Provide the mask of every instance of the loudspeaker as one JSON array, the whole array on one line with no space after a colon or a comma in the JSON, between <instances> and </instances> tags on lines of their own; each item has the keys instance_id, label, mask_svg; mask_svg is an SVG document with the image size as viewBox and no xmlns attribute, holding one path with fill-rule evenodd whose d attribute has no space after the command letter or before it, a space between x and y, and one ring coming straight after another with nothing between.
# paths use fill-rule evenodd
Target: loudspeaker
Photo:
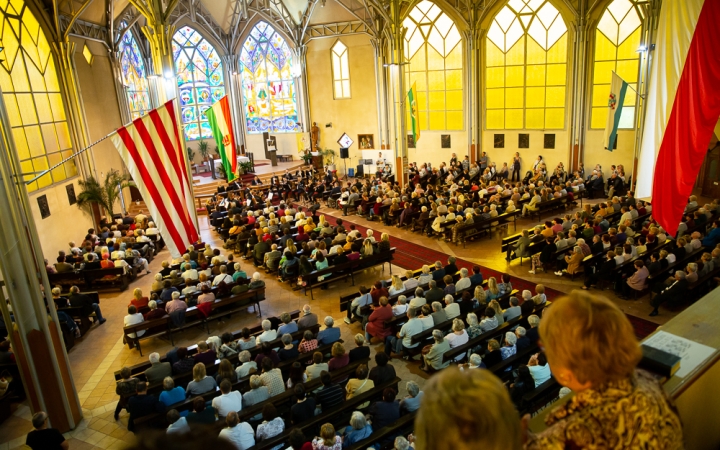
<instances>
[{"instance_id":1,"label":"loudspeaker","mask_svg":"<svg viewBox=\"0 0 720 450\"><path fill-rule=\"evenodd\" d=\"M349 149L347 148L340 148L340 157L343 159L347 159L349 156Z\"/></svg>"},{"instance_id":2,"label":"loudspeaker","mask_svg":"<svg viewBox=\"0 0 720 450\"><path fill-rule=\"evenodd\" d=\"M364 175L364 166L361 164L359 164L358 166L357 164L355 176L358 177L363 177Z\"/></svg>"}]
</instances>

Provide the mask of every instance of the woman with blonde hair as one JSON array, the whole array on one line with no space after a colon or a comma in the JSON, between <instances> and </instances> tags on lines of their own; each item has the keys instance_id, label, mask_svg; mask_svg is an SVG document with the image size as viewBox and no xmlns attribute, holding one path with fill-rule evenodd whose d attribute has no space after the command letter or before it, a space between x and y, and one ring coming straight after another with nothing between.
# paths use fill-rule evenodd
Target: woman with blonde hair
<instances>
[{"instance_id":1,"label":"woman with blonde hair","mask_svg":"<svg viewBox=\"0 0 720 450\"><path fill-rule=\"evenodd\" d=\"M529 433L526 449L568 448L591 448L624 449L628 448L683 449L682 425L675 409L657 380L635 369L642 355L633 327L623 312L611 300L579 291L574 292L555 300L551 308L545 310L539 329L548 363L557 382L573 391L575 395L570 401L552 409L545 420L547 428L537 435ZM602 356L604 349L612 349L612 358Z\"/></svg>"},{"instance_id":2,"label":"woman with blonde hair","mask_svg":"<svg viewBox=\"0 0 720 450\"><path fill-rule=\"evenodd\" d=\"M480 284L475 287L473 298L473 309L480 308L483 310L487 305L487 296L486 292Z\"/></svg>"},{"instance_id":3,"label":"woman with blonde hair","mask_svg":"<svg viewBox=\"0 0 720 450\"><path fill-rule=\"evenodd\" d=\"M390 246L389 235L386 233L382 233L381 238L381 240L378 246L379 253L383 253L390 250Z\"/></svg>"},{"instance_id":4,"label":"woman with blonde hair","mask_svg":"<svg viewBox=\"0 0 720 450\"><path fill-rule=\"evenodd\" d=\"M497 281L494 276L488 279L488 288L486 292L486 300L493 300L498 298L502 296L498 286Z\"/></svg>"},{"instance_id":5,"label":"woman with blonde hair","mask_svg":"<svg viewBox=\"0 0 720 450\"><path fill-rule=\"evenodd\" d=\"M154 276L154 280L151 286L151 291L161 291L163 288L163 277L161 273L159 273Z\"/></svg>"},{"instance_id":6,"label":"woman with blonde hair","mask_svg":"<svg viewBox=\"0 0 720 450\"><path fill-rule=\"evenodd\" d=\"M329 423L324 423L320 429L320 436L315 438L312 442L312 446L313 450L341 450L343 447L342 438L336 435L333 425Z\"/></svg>"},{"instance_id":7,"label":"woman with blonde hair","mask_svg":"<svg viewBox=\"0 0 720 450\"><path fill-rule=\"evenodd\" d=\"M495 312L495 316L497 319L498 326L501 326L505 321L503 315L503 310L498 301L497 300L493 300L488 303L488 308L492 308Z\"/></svg>"},{"instance_id":8,"label":"woman with blonde hair","mask_svg":"<svg viewBox=\"0 0 720 450\"><path fill-rule=\"evenodd\" d=\"M370 239L365 239L363 243L363 245L360 252L362 257L368 257L373 255L375 251L375 248L374 248Z\"/></svg>"},{"instance_id":9,"label":"woman with blonde hair","mask_svg":"<svg viewBox=\"0 0 720 450\"><path fill-rule=\"evenodd\" d=\"M197 363L193 368L193 380L188 383L186 393L188 397L200 395L211 391L217 389L217 384L214 378L207 376L204 363Z\"/></svg>"},{"instance_id":10,"label":"woman with blonde hair","mask_svg":"<svg viewBox=\"0 0 720 450\"><path fill-rule=\"evenodd\" d=\"M484 450L522 450L522 435L518 413L511 401L506 387L497 377L487 370L466 370L462 371L455 367L450 367L430 378L423 390L424 394L415 422L414 432L415 450L430 450L443 449L466 450L482 448ZM482 405L483 413L478 415L478 405Z\"/></svg>"},{"instance_id":11,"label":"woman with blonde hair","mask_svg":"<svg viewBox=\"0 0 720 450\"><path fill-rule=\"evenodd\" d=\"M398 276L397 274L392 276L392 281L388 291L390 296L392 296L404 291L405 289L404 285L399 275Z\"/></svg>"},{"instance_id":12,"label":"woman with blonde hair","mask_svg":"<svg viewBox=\"0 0 720 450\"><path fill-rule=\"evenodd\" d=\"M148 297L143 296L142 290L140 288L136 288L133 292L133 298L130 303L131 305L135 306L138 311L142 309L147 309L149 300Z\"/></svg>"}]
</instances>

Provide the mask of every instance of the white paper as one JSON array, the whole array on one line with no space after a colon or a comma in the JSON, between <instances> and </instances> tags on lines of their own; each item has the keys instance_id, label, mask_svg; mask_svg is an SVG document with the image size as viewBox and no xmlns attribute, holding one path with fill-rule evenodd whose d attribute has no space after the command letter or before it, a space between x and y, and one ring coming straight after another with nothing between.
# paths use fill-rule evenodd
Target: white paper
<instances>
[{"instance_id":1,"label":"white paper","mask_svg":"<svg viewBox=\"0 0 720 450\"><path fill-rule=\"evenodd\" d=\"M680 367L674 376L684 377L709 358L712 354L716 352L716 349L664 331L659 331L643 342L643 344L669 353L681 357Z\"/></svg>"}]
</instances>

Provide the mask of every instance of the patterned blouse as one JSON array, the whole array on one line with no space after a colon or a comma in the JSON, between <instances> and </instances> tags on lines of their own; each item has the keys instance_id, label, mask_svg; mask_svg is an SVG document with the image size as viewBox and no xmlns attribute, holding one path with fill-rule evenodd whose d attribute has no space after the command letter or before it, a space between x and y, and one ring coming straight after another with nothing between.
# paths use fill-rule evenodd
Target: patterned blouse
<instances>
[{"instance_id":1,"label":"patterned blouse","mask_svg":"<svg viewBox=\"0 0 720 450\"><path fill-rule=\"evenodd\" d=\"M569 401L550 412L546 419L547 429L537 435L530 436L525 450L582 448L589 449L683 449L682 425L675 409L665 394L658 382L642 371L636 371L635 376L619 381L610 382L596 389L589 389L578 393Z\"/></svg>"}]
</instances>

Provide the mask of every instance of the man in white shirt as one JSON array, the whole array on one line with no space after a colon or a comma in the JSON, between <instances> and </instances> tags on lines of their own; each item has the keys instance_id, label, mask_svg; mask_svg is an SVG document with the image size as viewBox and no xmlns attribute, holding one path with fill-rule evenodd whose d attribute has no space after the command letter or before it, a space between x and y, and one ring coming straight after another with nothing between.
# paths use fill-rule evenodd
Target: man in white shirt
<instances>
[{"instance_id":1,"label":"man in white shirt","mask_svg":"<svg viewBox=\"0 0 720 450\"><path fill-rule=\"evenodd\" d=\"M448 319L452 319L456 317L460 316L460 308L459 304L455 303L453 295L447 294L444 299L446 305L444 309Z\"/></svg>"},{"instance_id":2,"label":"man in white shirt","mask_svg":"<svg viewBox=\"0 0 720 450\"><path fill-rule=\"evenodd\" d=\"M186 296L186 297L191 294L192 294L198 291L195 285L189 283L193 280L190 278L186 278L186 287L182 290L182 294Z\"/></svg>"},{"instance_id":3,"label":"man in white shirt","mask_svg":"<svg viewBox=\"0 0 720 450\"><path fill-rule=\"evenodd\" d=\"M408 321L402 327L396 336L388 336L385 341L385 354L390 355L393 350L397 353L403 353L403 358L407 360L410 356L406 354L408 349L417 347L420 343L412 343L412 336L423 331L423 323L416 317L416 313L414 309L408 309L407 313Z\"/></svg>"},{"instance_id":4,"label":"man in white shirt","mask_svg":"<svg viewBox=\"0 0 720 450\"><path fill-rule=\"evenodd\" d=\"M345 323L351 324L353 315L362 320L365 318L360 313L361 308L368 305L372 304L372 297L368 288L362 285L359 290L361 295L353 300L352 301L350 306L347 311L347 317L344 319Z\"/></svg>"},{"instance_id":5,"label":"man in white shirt","mask_svg":"<svg viewBox=\"0 0 720 450\"><path fill-rule=\"evenodd\" d=\"M621 210L622 215L619 221L620 224L625 224L627 220L633 221L632 220L633 218L631 212L630 213L626 207L622 207Z\"/></svg>"},{"instance_id":6,"label":"man in white shirt","mask_svg":"<svg viewBox=\"0 0 720 450\"><path fill-rule=\"evenodd\" d=\"M229 412L226 418L227 429L226 427L219 433L219 437L227 440L233 444L239 450L245 450L255 445L254 432L252 427L246 422L239 423L237 412Z\"/></svg>"},{"instance_id":7,"label":"man in white shirt","mask_svg":"<svg viewBox=\"0 0 720 450\"><path fill-rule=\"evenodd\" d=\"M409 307L412 308L418 308L427 303L426 299L424 297L424 292L422 288L418 287L415 292L415 297L412 298L409 303Z\"/></svg>"},{"instance_id":8,"label":"man in white shirt","mask_svg":"<svg viewBox=\"0 0 720 450\"><path fill-rule=\"evenodd\" d=\"M464 289L470 288L472 283L471 282L470 278L468 277L468 273L469 273L467 268L463 268L460 270L461 276L461 278L456 282L455 287L456 292L460 291Z\"/></svg>"},{"instance_id":9,"label":"man in white shirt","mask_svg":"<svg viewBox=\"0 0 720 450\"><path fill-rule=\"evenodd\" d=\"M400 295L396 304L392 306L393 315L398 316L406 314L407 308L408 310L407 300L406 296L402 295Z\"/></svg>"},{"instance_id":10,"label":"man in white shirt","mask_svg":"<svg viewBox=\"0 0 720 450\"><path fill-rule=\"evenodd\" d=\"M259 347L259 345L264 342L269 342L277 339L277 334L276 330L272 330L271 327L272 325L270 321L266 319L261 324L263 331L260 335L258 335L256 339L256 343Z\"/></svg>"},{"instance_id":11,"label":"man in white shirt","mask_svg":"<svg viewBox=\"0 0 720 450\"><path fill-rule=\"evenodd\" d=\"M185 417L181 417L176 409L171 409L166 416L167 419L170 424L166 430L166 434L176 434L174 433L183 434L189 432L190 428Z\"/></svg>"},{"instance_id":12,"label":"man in white shirt","mask_svg":"<svg viewBox=\"0 0 720 450\"><path fill-rule=\"evenodd\" d=\"M198 280L199 276L197 269L193 269L188 265L186 265L184 270L180 276L184 279Z\"/></svg>"},{"instance_id":13,"label":"man in white shirt","mask_svg":"<svg viewBox=\"0 0 720 450\"><path fill-rule=\"evenodd\" d=\"M227 379L223 379L220 385L221 396L215 397L212 401L212 405L215 409L219 417L226 417L230 412L242 410L242 394L238 391L232 391L232 383Z\"/></svg>"},{"instance_id":14,"label":"man in white shirt","mask_svg":"<svg viewBox=\"0 0 720 450\"><path fill-rule=\"evenodd\" d=\"M307 382L313 379L320 378L322 371L329 371L328 363L323 362L324 356L319 352L315 352L313 355L313 364L307 367L305 373L307 377Z\"/></svg>"}]
</instances>

